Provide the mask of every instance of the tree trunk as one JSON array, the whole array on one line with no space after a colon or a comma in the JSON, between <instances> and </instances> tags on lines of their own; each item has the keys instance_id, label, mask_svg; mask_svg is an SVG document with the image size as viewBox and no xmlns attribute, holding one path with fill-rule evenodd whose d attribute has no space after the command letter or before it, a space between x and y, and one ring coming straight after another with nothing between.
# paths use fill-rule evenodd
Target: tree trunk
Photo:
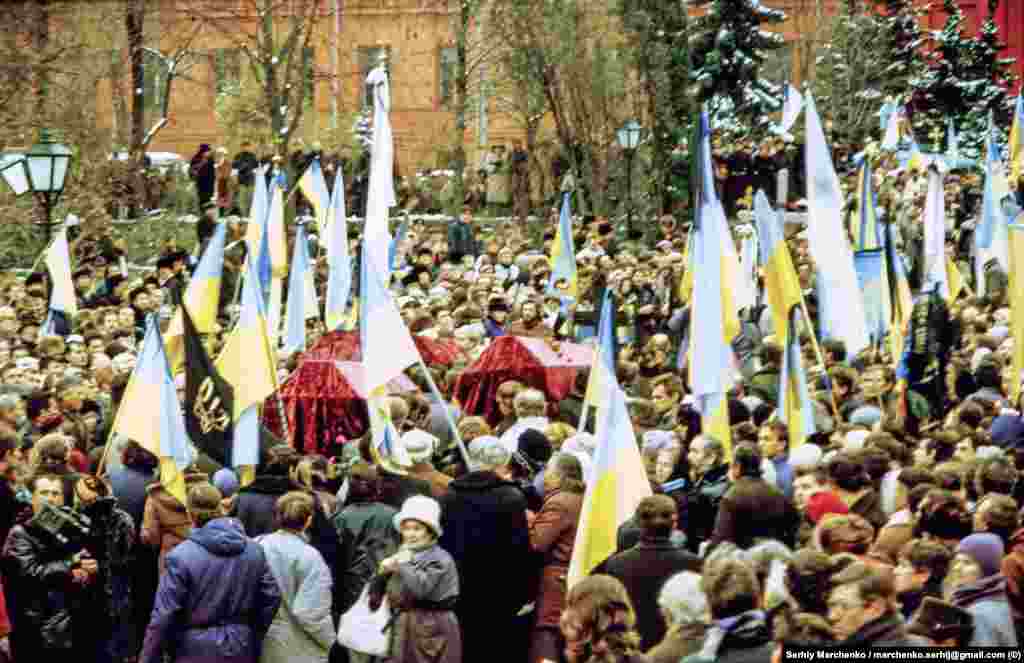
<instances>
[{"instance_id":1,"label":"tree trunk","mask_svg":"<svg viewBox=\"0 0 1024 663\"><path fill-rule=\"evenodd\" d=\"M271 139L274 144L275 152L283 156L287 153L287 137L282 135L281 131L284 127L284 116L281 112L278 90L276 52L274 36L273 9L273 0L263 0L262 9L264 18L261 27L261 48L258 56L263 70L265 97L270 109L271 131Z\"/></svg>"},{"instance_id":2,"label":"tree trunk","mask_svg":"<svg viewBox=\"0 0 1024 663\"><path fill-rule=\"evenodd\" d=\"M466 153L464 143L466 124L468 97L468 82L467 49L468 35L471 18L471 9L469 0L459 0L460 5L458 29L456 31L455 115L454 186L454 198L455 208L451 213L459 215L465 199L465 190L464 173L466 165Z\"/></svg>"},{"instance_id":3,"label":"tree trunk","mask_svg":"<svg viewBox=\"0 0 1024 663\"><path fill-rule=\"evenodd\" d=\"M145 0L127 0L125 22L130 62L132 89L132 98L129 158L141 166L144 158L143 140L146 132L145 121L145 75L143 55L144 35Z\"/></svg>"},{"instance_id":4,"label":"tree trunk","mask_svg":"<svg viewBox=\"0 0 1024 663\"><path fill-rule=\"evenodd\" d=\"M37 57L43 58L49 43L49 23L50 17L49 0L36 0L36 7L35 18L32 28L32 36L33 46ZM46 101L49 87L49 79L48 64L41 63L37 69L34 84L34 92L37 116L45 123L47 116L48 105Z\"/></svg>"}]
</instances>

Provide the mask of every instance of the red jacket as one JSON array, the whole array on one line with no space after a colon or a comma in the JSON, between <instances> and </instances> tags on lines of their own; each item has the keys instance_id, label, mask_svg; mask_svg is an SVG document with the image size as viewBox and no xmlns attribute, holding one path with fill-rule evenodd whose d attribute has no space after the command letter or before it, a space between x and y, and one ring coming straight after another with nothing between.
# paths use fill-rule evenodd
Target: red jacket
<instances>
[{"instance_id":1,"label":"red jacket","mask_svg":"<svg viewBox=\"0 0 1024 663\"><path fill-rule=\"evenodd\" d=\"M1010 540L1010 549L1004 557L1001 563L1001 571L1007 580L1006 589L1013 616L1017 620L1024 619L1024 528L1014 533Z\"/></svg>"}]
</instances>

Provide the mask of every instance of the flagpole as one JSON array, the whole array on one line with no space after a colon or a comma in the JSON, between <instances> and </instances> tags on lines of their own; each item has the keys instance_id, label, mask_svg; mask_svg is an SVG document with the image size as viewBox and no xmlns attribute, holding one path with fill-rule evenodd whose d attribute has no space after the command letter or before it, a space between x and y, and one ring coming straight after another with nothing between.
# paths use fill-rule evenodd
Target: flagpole
<instances>
[{"instance_id":1,"label":"flagpole","mask_svg":"<svg viewBox=\"0 0 1024 663\"><path fill-rule=\"evenodd\" d=\"M472 470L473 464L464 443L459 434L447 402L442 396L422 358L422 354L417 353L418 359L418 364L424 375L432 393L438 400L441 405L445 415L446 420L451 428L455 441L466 465L468 469Z\"/></svg>"},{"instance_id":2,"label":"flagpole","mask_svg":"<svg viewBox=\"0 0 1024 663\"><path fill-rule=\"evenodd\" d=\"M809 314L803 294L801 291L800 296L800 302L806 326L810 327L810 338L818 363L827 374L827 369L820 346L818 342L811 323L811 318ZM839 416L839 411L834 392L829 388L830 400L834 417L838 420ZM827 379L825 383L830 383Z\"/></svg>"}]
</instances>

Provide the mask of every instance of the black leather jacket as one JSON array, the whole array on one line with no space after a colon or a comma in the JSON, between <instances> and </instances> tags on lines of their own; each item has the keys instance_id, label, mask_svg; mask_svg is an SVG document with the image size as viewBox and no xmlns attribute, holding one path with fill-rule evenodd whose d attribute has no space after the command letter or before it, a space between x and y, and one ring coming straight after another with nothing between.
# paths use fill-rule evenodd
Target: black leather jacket
<instances>
[{"instance_id":1,"label":"black leather jacket","mask_svg":"<svg viewBox=\"0 0 1024 663\"><path fill-rule=\"evenodd\" d=\"M23 525L16 525L11 531L3 549L4 590L9 604L12 627L20 639L35 640L33 650L71 650L73 642L71 609L72 605L71 593L76 591L66 550L56 545L49 545L42 535Z\"/></svg>"},{"instance_id":2,"label":"black leather jacket","mask_svg":"<svg viewBox=\"0 0 1024 663\"><path fill-rule=\"evenodd\" d=\"M680 513L680 519L685 528L688 548L696 554L702 542L710 539L714 529L719 505L730 484L727 476L728 465L724 464L709 470L688 488L682 506L684 513Z\"/></svg>"}]
</instances>

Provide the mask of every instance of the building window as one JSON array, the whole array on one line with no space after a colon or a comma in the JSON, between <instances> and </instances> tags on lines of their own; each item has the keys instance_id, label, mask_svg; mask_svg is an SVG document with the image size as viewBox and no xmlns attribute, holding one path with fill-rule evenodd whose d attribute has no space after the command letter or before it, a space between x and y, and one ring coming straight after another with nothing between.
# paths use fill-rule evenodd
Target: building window
<instances>
[{"instance_id":1,"label":"building window","mask_svg":"<svg viewBox=\"0 0 1024 663\"><path fill-rule=\"evenodd\" d=\"M438 56L439 64L439 88L438 90L440 105L444 107L449 107L455 98L456 93L455 84L455 79L457 67L457 48L453 47L440 47Z\"/></svg>"},{"instance_id":2,"label":"building window","mask_svg":"<svg viewBox=\"0 0 1024 663\"><path fill-rule=\"evenodd\" d=\"M211 53L211 67L213 71L214 93L219 94L232 90L237 90L240 82L241 72L241 54L239 49L214 49Z\"/></svg>"},{"instance_id":3,"label":"building window","mask_svg":"<svg viewBox=\"0 0 1024 663\"><path fill-rule=\"evenodd\" d=\"M393 76L393 65L390 46L375 46L371 47L358 47L358 59L360 75L360 85L363 91L362 98L364 107L373 107L373 91L371 87L366 85L366 79L371 71L384 61L389 77ZM395 82L390 80L392 87Z\"/></svg>"}]
</instances>

